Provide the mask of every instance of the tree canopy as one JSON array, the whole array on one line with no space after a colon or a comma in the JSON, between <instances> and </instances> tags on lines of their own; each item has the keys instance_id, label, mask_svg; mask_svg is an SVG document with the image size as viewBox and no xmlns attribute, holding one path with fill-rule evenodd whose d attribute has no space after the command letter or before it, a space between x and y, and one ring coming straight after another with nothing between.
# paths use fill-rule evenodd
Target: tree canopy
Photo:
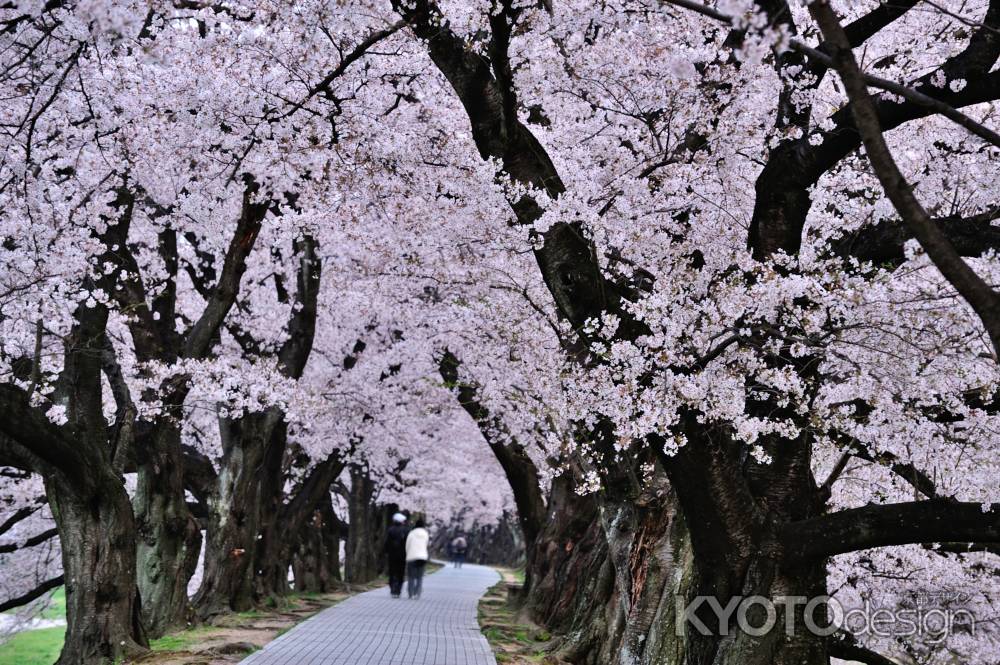
<instances>
[{"instance_id":1,"label":"tree canopy","mask_svg":"<svg viewBox=\"0 0 1000 665\"><path fill-rule=\"evenodd\" d=\"M187 584L201 549L208 558L196 603L202 616L238 609L286 586L289 556L275 537L279 522L300 525L333 492L338 514L363 477L376 483L366 502L410 507L445 522L492 524L516 510L536 585L558 568L541 542L584 542L583 531L553 534L592 505L617 594L606 601L634 627L654 622L653 569L682 565L647 543L664 538L690 554L693 582L680 595L709 589L718 596L827 591L851 607L873 598L895 604L914 589L946 589L981 622L944 642L866 636L858 643L805 641L767 648L767 662L822 662L841 653L987 662L997 649L1000 492L997 455L1000 325L998 235L1000 2L718 0L420 1L33 1L0 4L0 402L1 590L12 600L98 567L133 604L101 608L99 624L71 600L66 663L135 652L188 610ZM765 662L754 644L692 639L682 649L693 662ZM620 654L655 658L641 631L624 635ZM112 566L100 559L100 537L124 552ZM63 562L40 553L59 533ZM260 581L270 556L282 580ZM556 502L563 481L580 505ZM683 536L663 526L677 514Z\"/></svg>"}]
</instances>

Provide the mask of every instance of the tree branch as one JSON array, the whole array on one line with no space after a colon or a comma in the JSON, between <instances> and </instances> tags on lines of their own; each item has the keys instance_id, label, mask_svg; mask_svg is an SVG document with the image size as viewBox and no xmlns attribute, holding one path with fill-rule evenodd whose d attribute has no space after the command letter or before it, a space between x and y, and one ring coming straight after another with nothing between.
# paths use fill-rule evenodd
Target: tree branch
<instances>
[{"instance_id":1,"label":"tree branch","mask_svg":"<svg viewBox=\"0 0 1000 665\"><path fill-rule=\"evenodd\" d=\"M147 292L138 262L129 244L129 235L136 202L135 197L127 185L121 185L117 191L114 206L123 212L116 221L108 220L108 228L101 238L105 247L103 260L113 262L119 269L107 289L113 296L121 312L126 315L136 354L139 360L146 361L159 358L165 345L147 300Z\"/></svg>"},{"instance_id":2,"label":"tree branch","mask_svg":"<svg viewBox=\"0 0 1000 665\"><path fill-rule=\"evenodd\" d=\"M36 507L27 507L21 508L16 511L2 523L0 523L0 536L1 536L15 526L15 525L34 514L42 507L38 506Z\"/></svg>"},{"instance_id":3,"label":"tree branch","mask_svg":"<svg viewBox=\"0 0 1000 665\"><path fill-rule=\"evenodd\" d=\"M0 384L0 431L0 449L0 456L6 464L44 475L51 469L57 469L86 484L98 476L86 472L93 467L85 454L86 448L65 435L62 429L50 421L43 411L29 405L27 394L21 389L11 384Z\"/></svg>"},{"instance_id":4,"label":"tree branch","mask_svg":"<svg viewBox=\"0 0 1000 665\"><path fill-rule=\"evenodd\" d=\"M30 591L20 596L0 603L0 612L4 612L27 604L42 596L46 593L64 584L64 576L60 575L42 583Z\"/></svg>"},{"instance_id":5,"label":"tree branch","mask_svg":"<svg viewBox=\"0 0 1000 665\"><path fill-rule=\"evenodd\" d=\"M512 437L500 419L491 415L488 409L479 401L476 386L466 382L460 382L458 372L461 363L450 350L445 350L438 364L440 374L446 385L455 390L459 403L474 420L504 471L513 492L523 535L530 547L544 526L547 513L545 500L541 491L537 468L521 444Z\"/></svg>"},{"instance_id":6,"label":"tree branch","mask_svg":"<svg viewBox=\"0 0 1000 665\"><path fill-rule=\"evenodd\" d=\"M817 0L810 5L810 12L820 27L827 41L835 51L835 66L845 86L856 125L864 143L868 157L886 194L909 229L947 280L971 306L978 315L991 339L996 359L1000 359L1000 297L961 257L945 235L929 216L914 194L896 164L885 142L876 109L869 95L864 79L842 27L827 0Z\"/></svg>"},{"instance_id":7,"label":"tree branch","mask_svg":"<svg viewBox=\"0 0 1000 665\"><path fill-rule=\"evenodd\" d=\"M467 112L474 141L482 158L499 160L506 175L514 182L553 198L563 194L565 187L549 156L538 140L508 107L514 93L495 79L488 61L467 47L464 41L452 31L437 5L430 0L392 0L393 7L407 22L417 36L426 42L430 58L449 82ZM649 330L622 307L623 298L635 296L604 277L593 246L579 223L558 221L543 234L544 244L534 252L544 280L555 301L560 314L582 334L582 327L590 319L606 312L616 313L621 321L619 335L633 339ZM525 195L510 204L519 224L531 225L545 213L534 196ZM502 35L497 35L492 44L494 59L503 55L499 51L506 45Z\"/></svg>"},{"instance_id":8,"label":"tree branch","mask_svg":"<svg viewBox=\"0 0 1000 665\"><path fill-rule=\"evenodd\" d=\"M952 106L942 101L913 88L890 80L864 73L859 70L859 74L865 84L900 96L912 103L944 116L991 144L1000 147L1000 134L965 115ZM810 58L814 63L826 68L835 68L835 63L830 54L835 48L828 35L824 35L826 39L819 49L813 48L797 39L791 39L788 44L789 48ZM666 3L686 8L719 21L732 23L733 17L691 0L661 0ZM866 27L856 30L855 42L863 43L864 39L860 39L871 28ZM844 37L847 44L854 45L845 32ZM878 25L879 21L873 21L872 26Z\"/></svg>"},{"instance_id":9,"label":"tree branch","mask_svg":"<svg viewBox=\"0 0 1000 665\"><path fill-rule=\"evenodd\" d=\"M291 116L318 94L322 92L329 95L331 84L346 72L350 65L365 55L372 46L394 34L406 25L406 21L398 21L385 29L373 32L356 46L351 52L344 56L338 66L334 69L316 85L311 88L303 99L295 104L283 117Z\"/></svg>"},{"instance_id":10,"label":"tree branch","mask_svg":"<svg viewBox=\"0 0 1000 665\"><path fill-rule=\"evenodd\" d=\"M116 352L110 338L105 334L103 342L102 358L103 371L108 380L116 405L115 422L112 429L113 434L110 438L113 445L111 456L113 470L117 475L123 472L130 454L135 435L135 422L137 415L137 410L131 397L130 391L118 361Z\"/></svg>"},{"instance_id":11,"label":"tree branch","mask_svg":"<svg viewBox=\"0 0 1000 665\"><path fill-rule=\"evenodd\" d=\"M322 264L317 252L317 241L312 236L308 235L295 242L295 250L299 263L295 301L296 305L288 325L288 338L284 343L278 353L279 365L287 376L296 379L300 378L310 354L313 344L318 313L318 297Z\"/></svg>"},{"instance_id":12,"label":"tree branch","mask_svg":"<svg viewBox=\"0 0 1000 665\"><path fill-rule=\"evenodd\" d=\"M188 445L183 445L184 483L186 489L190 491L200 504L206 505L213 492L218 474L216 472L210 458L193 447Z\"/></svg>"},{"instance_id":13,"label":"tree branch","mask_svg":"<svg viewBox=\"0 0 1000 665\"><path fill-rule=\"evenodd\" d=\"M845 636L830 639L827 645L828 655L842 660L855 661L869 665L898 665L898 663L858 644L852 636Z\"/></svg>"},{"instance_id":14,"label":"tree branch","mask_svg":"<svg viewBox=\"0 0 1000 665\"><path fill-rule=\"evenodd\" d=\"M18 544L12 543L0 545L0 554L7 554L18 550L32 547L40 544L58 536L58 529L52 528L26 539L23 543Z\"/></svg>"},{"instance_id":15,"label":"tree branch","mask_svg":"<svg viewBox=\"0 0 1000 665\"><path fill-rule=\"evenodd\" d=\"M921 0L892 0L884 1L880 0L877 6L845 27L845 32L853 49L862 45L870 38L912 9Z\"/></svg>"},{"instance_id":16,"label":"tree branch","mask_svg":"<svg viewBox=\"0 0 1000 665\"><path fill-rule=\"evenodd\" d=\"M915 237L908 227L902 220L884 220L875 225L864 227L856 231L842 236L831 243L831 250L837 256L854 258L891 269L898 267L906 260L904 248L906 242ZM1000 206L995 206L981 213L965 217L958 215L936 218L932 220L950 240L959 254L968 257L977 257L990 250L1000 251L1000 228L992 223L1000 218Z\"/></svg>"},{"instance_id":17,"label":"tree branch","mask_svg":"<svg viewBox=\"0 0 1000 665\"><path fill-rule=\"evenodd\" d=\"M268 209L268 203L254 203L253 198L257 193L258 187L250 184L244 191L241 215L226 254L220 277L200 317L186 333L182 355L186 358L201 358L209 350L211 342L235 301L239 289L240 281L246 269L246 260L253 247Z\"/></svg>"},{"instance_id":18,"label":"tree branch","mask_svg":"<svg viewBox=\"0 0 1000 665\"><path fill-rule=\"evenodd\" d=\"M345 458L339 451L335 451L324 460L316 465L297 489L289 502L280 507L277 523L285 533L298 533L312 514L324 496L328 496L332 485L346 466ZM286 546L290 547L292 543L288 542Z\"/></svg>"},{"instance_id":19,"label":"tree branch","mask_svg":"<svg viewBox=\"0 0 1000 665\"><path fill-rule=\"evenodd\" d=\"M849 552L871 548L929 542L1000 542L1000 504L967 503L944 500L925 501L878 505L841 511L802 521L790 523L783 527L779 538L784 559L793 564L811 561Z\"/></svg>"},{"instance_id":20,"label":"tree branch","mask_svg":"<svg viewBox=\"0 0 1000 665\"><path fill-rule=\"evenodd\" d=\"M925 548L937 553L950 554L963 554L977 552L988 552L992 554L1000 556L1000 542L954 542L950 543L926 543L922 544Z\"/></svg>"},{"instance_id":21,"label":"tree branch","mask_svg":"<svg viewBox=\"0 0 1000 665\"><path fill-rule=\"evenodd\" d=\"M903 480L921 494L930 499L947 499L952 498L941 496L934 481L924 472L911 463L901 461L896 454L886 451L873 453L868 446L855 438L842 435L838 435L838 440L844 441L846 451L843 455L860 459L887 467L891 472ZM831 479L824 483L824 487L828 489L839 473L831 475Z\"/></svg>"}]
</instances>

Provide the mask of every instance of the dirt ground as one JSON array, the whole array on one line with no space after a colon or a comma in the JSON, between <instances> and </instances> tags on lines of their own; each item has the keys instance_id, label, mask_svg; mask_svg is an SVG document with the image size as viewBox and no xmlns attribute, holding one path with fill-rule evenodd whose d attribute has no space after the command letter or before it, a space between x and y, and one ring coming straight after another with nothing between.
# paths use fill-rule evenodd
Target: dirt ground
<instances>
[{"instance_id":1,"label":"dirt ground","mask_svg":"<svg viewBox=\"0 0 1000 665\"><path fill-rule=\"evenodd\" d=\"M498 569L503 577L502 581L490 589L479 602L479 623L493 650L498 662L507 665L561 665L565 663L552 652L556 644L551 635L534 624L508 602L509 586L518 584L516 573L510 570Z\"/></svg>"}]
</instances>

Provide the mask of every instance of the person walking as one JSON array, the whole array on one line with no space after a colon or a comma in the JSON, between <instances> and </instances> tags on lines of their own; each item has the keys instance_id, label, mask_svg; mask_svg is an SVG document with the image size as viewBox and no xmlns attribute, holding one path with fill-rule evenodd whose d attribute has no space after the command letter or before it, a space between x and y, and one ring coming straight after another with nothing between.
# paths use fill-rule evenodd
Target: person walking
<instances>
[{"instance_id":1,"label":"person walking","mask_svg":"<svg viewBox=\"0 0 1000 665\"><path fill-rule=\"evenodd\" d=\"M468 547L465 537L460 534L450 542L450 547L453 563L455 568L461 568L466 556L467 547Z\"/></svg>"},{"instance_id":2,"label":"person walking","mask_svg":"<svg viewBox=\"0 0 1000 665\"><path fill-rule=\"evenodd\" d=\"M392 524L388 530L384 548L388 561L388 572L391 597L400 598L401 594L407 559L407 544L408 530L406 524L407 517L401 513L395 513L392 518Z\"/></svg>"},{"instance_id":3,"label":"person walking","mask_svg":"<svg viewBox=\"0 0 1000 665\"><path fill-rule=\"evenodd\" d=\"M424 520L418 519L415 524L415 528L410 531L406 538L406 570L408 589L408 596L412 599L421 597L422 583L424 572L429 556L428 551L429 535Z\"/></svg>"}]
</instances>

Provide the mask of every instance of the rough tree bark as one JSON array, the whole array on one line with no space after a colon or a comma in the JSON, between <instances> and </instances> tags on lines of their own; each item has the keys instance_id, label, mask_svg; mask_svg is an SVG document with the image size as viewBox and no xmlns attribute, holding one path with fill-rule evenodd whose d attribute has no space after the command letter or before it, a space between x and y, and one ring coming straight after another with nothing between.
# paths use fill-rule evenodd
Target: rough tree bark
<instances>
[{"instance_id":1,"label":"rough tree bark","mask_svg":"<svg viewBox=\"0 0 1000 665\"><path fill-rule=\"evenodd\" d=\"M789 540L830 531L862 546L873 546L866 524L895 524L892 545L922 537L907 509L897 508L897 513L864 509L858 514L824 516L826 495L810 474L810 440L769 437L761 443L774 461L767 466L748 459L747 450L727 431L698 423L695 414L684 414L682 422L689 443L674 456L664 456L662 441L649 441L667 475L682 511L693 557L674 556L674 564L687 559L695 566L687 592L714 596L723 604L737 595L817 595L825 592L824 556L836 549L827 541L806 556L791 556L783 549ZM498 159L510 179L556 197L564 188L543 148L520 121L506 52L517 10L505 2L493 8L488 61L468 49L432 0L392 3L426 45L431 59L449 82L467 111L481 157ZM861 144L848 107L833 116L834 125L817 145L811 138L782 142L772 151L757 183L757 199L748 242L755 258L766 262L775 252L797 253L810 203L808 189L824 173ZM579 526L571 535L573 543L586 543L591 553L590 578L564 577L566 587L581 579L608 580L604 598L625 592L648 593L648 585L636 583L652 570L626 566L634 552L637 560L648 559L652 551L642 552L648 534L652 543L672 529L661 509L647 516L612 484L607 496L593 501L588 510L602 517L604 539ZM543 248L536 255L542 275L562 316L579 328L586 319L605 312L621 313L621 299L635 295L628 285L612 284L602 276L592 247L572 224L554 224L545 235ZM799 629L789 641L780 630L758 640L740 632L733 638L686 634L682 652L670 656L691 664L828 663L827 645L804 630L800 610L792 619ZM1000 2L992 1L983 24L975 27L967 49L942 65L948 80L964 79L968 84L958 93L928 84L932 73L919 82L926 95L957 107L997 98L1000 88L990 69L1000 54L1000 41L995 36L1000 18ZM581 662L637 662L633 650L646 617L666 614L641 598L614 603L627 618L638 611L640 631L624 637L622 649L612 655L594 639L571 655ZM991 534L997 516L964 511L954 523L937 519L934 510L920 505L913 512L934 521L936 540L961 539L974 531ZM888 99L878 102L876 113L883 127L893 127L934 112L930 106ZM880 7L849 26L860 44L917 3L904 3L897 11ZM809 111L791 107L787 82L778 99L777 125L809 125ZM785 0L762 0L757 4L795 35L793 15ZM535 598L537 614L555 626L562 614L555 610L573 604L550 601L552 595ZM535 221L542 210L527 196L511 203L520 223ZM558 532L552 558L538 554L536 566L557 563L556 570L579 565L581 558L558 555ZM633 340L642 328L624 314L617 338ZM797 359L794 369L808 380L815 372L814 358ZM774 415L777 405L750 398L750 410ZM774 58L779 70L802 61L801 54ZM617 629L594 618L595 632L613 636ZM558 508L554 486L549 513ZM606 546L603 565L595 552ZM582 515L586 508L578 502L572 509ZM576 590L570 597L587 596L587 590ZM674 2L691 8L698 3Z\"/></svg>"},{"instance_id":2,"label":"rough tree bark","mask_svg":"<svg viewBox=\"0 0 1000 665\"><path fill-rule=\"evenodd\" d=\"M157 417L137 424L135 446L137 490L133 500L138 535L137 550L140 590L143 597L143 610L151 635L158 636L190 618L187 584L196 567L201 545L201 532L186 503L181 432L183 405L190 387L186 376L174 376L164 381L159 388L141 396L143 400L162 404ZM177 297L176 280L179 266L176 231L168 228L159 234L157 249L167 275L156 296L151 298L129 241L129 215L108 231L109 254L121 269L121 288L112 290L120 308L131 313L128 319L136 356L141 361L172 365L183 359L202 359L210 350L212 342L236 299L246 260L253 247L269 204L254 201L258 188L251 184L245 188L241 213L219 272L210 264L203 265L204 273L195 282L207 302L198 319L182 334L175 330ZM135 194L123 187L119 192L117 205L130 209L137 204ZM208 287L206 280L217 277L214 284Z\"/></svg>"},{"instance_id":3,"label":"rough tree bark","mask_svg":"<svg viewBox=\"0 0 1000 665\"><path fill-rule=\"evenodd\" d=\"M155 443L145 450L137 453L138 461L137 487L133 500L137 531L136 543L140 590L143 600L143 610L151 636L160 636L172 627L184 624L191 614L187 586L197 566L202 543L201 531L186 503L179 428L171 423L162 423L155 436Z\"/></svg>"},{"instance_id":4,"label":"rough tree bark","mask_svg":"<svg viewBox=\"0 0 1000 665\"><path fill-rule=\"evenodd\" d=\"M287 431L283 412L276 406L265 411L247 414L235 419L219 418L223 450L219 471L209 498L204 579L195 599L197 613L204 618L231 611L245 611L263 597L287 592L287 585L274 570L275 562L268 563L267 574L257 583L254 562L269 551L276 536L272 529L273 509L280 500L279 491L283 488L285 451L287 446ZM312 349L315 332L321 265L317 252L317 242L310 236L305 236L294 244L299 266L294 297L298 307L293 308L289 326L289 336L278 352L278 368L286 377L300 379ZM257 346L244 331L236 331L236 336L243 341L245 351L250 352ZM283 284L277 283L279 297L287 297Z\"/></svg>"},{"instance_id":5,"label":"rough tree bark","mask_svg":"<svg viewBox=\"0 0 1000 665\"><path fill-rule=\"evenodd\" d=\"M614 575L608 559L607 545L599 518L599 510L594 496L577 496L572 476L568 472L552 480L546 522L535 543L535 555L531 558L530 573L533 583L525 598L525 608L534 619L554 631L568 635L569 649L567 655L572 662L587 663L597 662L588 659L591 654L595 655L608 630L606 607L613 593Z\"/></svg>"},{"instance_id":6,"label":"rough tree bark","mask_svg":"<svg viewBox=\"0 0 1000 665\"><path fill-rule=\"evenodd\" d=\"M339 580L339 535L330 519L330 514L320 512L325 504L331 504L330 489L345 467L339 452L335 452L314 466L301 484L293 490L290 501L285 502L279 501L261 532L255 553L255 591L258 602L262 602L274 596L285 595L288 591L288 573L297 544L288 534L301 534L299 538L306 538L306 551L315 552L313 560L319 567L316 575L329 576L329 571L325 570L330 560L323 549L329 545L330 535L336 539L333 556ZM300 539L298 547L301 551L303 543Z\"/></svg>"},{"instance_id":7,"label":"rough tree bark","mask_svg":"<svg viewBox=\"0 0 1000 665\"><path fill-rule=\"evenodd\" d=\"M291 563L296 591L324 593L334 590L342 578L340 568L340 542L347 533L347 526L336 517L329 494L326 495L300 530L298 539L294 546Z\"/></svg>"},{"instance_id":8,"label":"rough tree bark","mask_svg":"<svg viewBox=\"0 0 1000 665\"><path fill-rule=\"evenodd\" d=\"M103 664L142 653L147 645L137 582L135 548L136 529L129 499L118 476L104 474L95 481L94 492L81 493L64 484L57 476L47 479L46 490L60 533L66 593L67 615L66 641L56 665Z\"/></svg>"},{"instance_id":9,"label":"rough tree bark","mask_svg":"<svg viewBox=\"0 0 1000 665\"><path fill-rule=\"evenodd\" d=\"M352 583L365 583L377 578L384 567L382 552L385 534L393 509L375 504L375 484L367 469L353 463L349 468L351 484L348 495L348 534L345 553L345 581Z\"/></svg>"},{"instance_id":10,"label":"rough tree bark","mask_svg":"<svg viewBox=\"0 0 1000 665\"><path fill-rule=\"evenodd\" d=\"M288 533L295 533L297 529L284 521L281 514L284 504L288 462L287 423L283 418L275 427L259 473L259 533L254 543L252 569L255 603L266 603L289 592L288 579L289 559L283 550L287 547Z\"/></svg>"},{"instance_id":11,"label":"rough tree bark","mask_svg":"<svg viewBox=\"0 0 1000 665\"><path fill-rule=\"evenodd\" d=\"M259 475L268 451L268 446L281 415L280 409L273 408L265 412L249 414L237 419L219 418L223 452L215 488L210 498L203 582L194 600L197 614L204 619L233 611L246 611L254 606L252 562L256 538L260 530L261 485Z\"/></svg>"},{"instance_id":12,"label":"rough tree bark","mask_svg":"<svg viewBox=\"0 0 1000 665\"><path fill-rule=\"evenodd\" d=\"M67 633L58 665L98 665L143 653L148 644L142 620L136 575L135 528L131 507L121 476L131 439L134 412L120 408L125 417L109 429L103 413L102 362L108 312L101 304L91 308L79 306L71 334L64 340L65 362L54 398L66 406L67 424L56 427L41 410L30 405L30 395L12 384L0 384L0 459L4 464L36 472L43 477L62 545L63 566L67 590Z\"/></svg>"}]
</instances>

